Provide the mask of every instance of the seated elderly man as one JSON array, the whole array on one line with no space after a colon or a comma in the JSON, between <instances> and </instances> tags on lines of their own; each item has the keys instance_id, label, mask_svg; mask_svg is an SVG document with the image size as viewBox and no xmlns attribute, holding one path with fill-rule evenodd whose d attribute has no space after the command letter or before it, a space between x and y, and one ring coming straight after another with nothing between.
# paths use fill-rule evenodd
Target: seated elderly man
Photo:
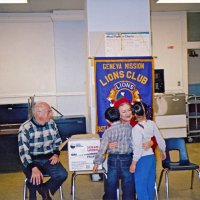
<instances>
[{"instance_id":1,"label":"seated elderly man","mask_svg":"<svg viewBox=\"0 0 200 200\"><path fill-rule=\"evenodd\" d=\"M29 200L36 200L36 192L37 190L44 200L51 200L51 194L52 196L66 179L68 174L68 173L59 161L59 146L62 142L60 137L58 131L57 127L55 123L52 119L52 111L50 106L45 102L37 102L34 106L32 111L33 117L22 124L19 129L18 138L19 153L23 168L23 172L24 172L27 178L27 185L29 189L30 193ZM48 173L50 179L43 184L43 173Z\"/></svg>"}]
</instances>

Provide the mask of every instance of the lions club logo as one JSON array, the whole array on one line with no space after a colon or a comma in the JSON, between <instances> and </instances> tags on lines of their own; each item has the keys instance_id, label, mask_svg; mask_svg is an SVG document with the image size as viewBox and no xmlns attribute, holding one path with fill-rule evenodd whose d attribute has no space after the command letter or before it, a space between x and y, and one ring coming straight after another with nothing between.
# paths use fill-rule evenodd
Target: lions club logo
<instances>
[{"instance_id":1,"label":"lions club logo","mask_svg":"<svg viewBox=\"0 0 200 200\"><path fill-rule=\"evenodd\" d=\"M132 105L136 102L138 102L142 100L140 94L138 90L132 82L128 81L122 81L115 83L113 88L111 89L109 95L108 93L107 99L110 103L110 106L114 106L114 102L123 97L125 97L129 99Z\"/></svg>"}]
</instances>

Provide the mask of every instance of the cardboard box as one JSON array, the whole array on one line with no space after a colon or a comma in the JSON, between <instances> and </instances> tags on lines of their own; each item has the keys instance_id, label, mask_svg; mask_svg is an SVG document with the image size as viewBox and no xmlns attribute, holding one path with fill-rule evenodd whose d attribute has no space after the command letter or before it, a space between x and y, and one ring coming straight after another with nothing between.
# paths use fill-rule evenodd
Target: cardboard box
<instances>
[{"instance_id":1,"label":"cardboard box","mask_svg":"<svg viewBox=\"0 0 200 200\"><path fill-rule=\"evenodd\" d=\"M69 171L73 171L92 170L93 168L93 162L94 158L97 153L99 149L100 143L100 139L96 138L88 138L84 139L69 139L68 142L68 151L69 167ZM99 166L99 169L102 169L102 166Z\"/></svg>"}]
</instances>

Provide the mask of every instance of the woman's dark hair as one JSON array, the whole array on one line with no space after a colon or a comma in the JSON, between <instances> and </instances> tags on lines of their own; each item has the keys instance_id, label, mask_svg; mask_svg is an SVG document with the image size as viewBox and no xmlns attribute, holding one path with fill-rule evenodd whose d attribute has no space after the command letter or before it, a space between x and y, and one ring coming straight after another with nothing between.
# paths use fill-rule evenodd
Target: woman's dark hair
<instances>
[{"instance_id":1,"label":"woman's dark hair","mask_svg":"<svg viewBox=\"0 0 200 200\"><path fill-rule=\"evenodd\" d=\"M141 102L136 102L133 106L133 113L139 116L143 116L147 114L147 105L145 103Z\"/></svg>"},{"instance_id":2,"label":"woman's dark hair","mask_svg":"<svg viewBox=\"0 0 200 200\"><path fill-rule=\"evenodd\" d=\"M105 119L111 122L114 122L120 120L120 114L118 109L114 107L110 107L106 109L105 114Z\"/></svg>"}]
</instances>

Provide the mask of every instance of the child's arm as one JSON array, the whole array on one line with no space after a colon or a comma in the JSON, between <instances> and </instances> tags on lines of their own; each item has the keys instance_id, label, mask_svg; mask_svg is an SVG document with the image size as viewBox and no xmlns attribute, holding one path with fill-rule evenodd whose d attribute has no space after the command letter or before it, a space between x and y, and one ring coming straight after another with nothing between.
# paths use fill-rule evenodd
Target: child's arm
<instances>
[{"instance_id":1,"label":"child's arm","mask_svg":"<svg viewBox=\"0 0 200 200\"><path fill-rule=\"evenodd\" d=\"M153 131L153 133L155 137L158 144L159 148L164 154L162 156L164 159L166 157L165 153L166 147L165 141L162 136L155 123L155 122L152 121Z\"/></svg>"},{"instance_id":2,"label":"child's arm","mask_svg":"<svg viewBox=\"0 0 200 200\"><path fill-rule=\"evenodd\" d=\"M95 156L94 160L93 161L94 165L95 169L98 169L98 166L99 164L100 166L101 162L102 164L105 158L105 153L107 149L108 143L108 137L109 133L108 132L108 128L104 133L102 137L102 138L99 149L96 155ZM96 165L97 165L96 168L95 165Z\"/></svg>"},{"instance_id":3,"label":"child's arm","mask_svg":"<svg viewBox=\"0 0 200 200\"><path fill-rule=\"evenodd\" d=\"M98 171L98 164L94 164L93 169L93 171L94 173Z\"/></svg>"},{"instance_id":4,"label":"child's arm","mask_svg":"<svg viewBox=\"0 0 200 200\"><path fill-rule=\"evenodd\" d=\"M151 140L147 141L148 142L143 143L143 149L145 150L149 150L147 149L152 148L154 151L157 146L156 138L154 137L152 137Z\"/></svg>"},{"instance_id":5,"label":"child's arm","mask_svg":"<svg viewBox=\"0 0 200 200\"><path fill-rule=\"evenodd\" d=\"M136 164L137 162L133 160L130 166L130 170L129 168L130 173L134 173L136 168Z\"/></svg>"},{"instance_id":6,"label":"child's arm","mask_svg":"<svg viewBox=\"0 0 200 200\"><path fill-rule=\"evenodd\" d=\"M132 130L132 138L133 154L133 158L132 163L129 170L130 170L131 173L134 173L136 168L136 164L139 159L140 159L142 155L144 150L142 146L143 136L143 128L142 128L139 126L135 126Z\"/></svg>"},{"instance_id":7,"label":"child's arm","mask_svg":"<svg viewBox=\"0 0 200 200\"><path fill-rule=\"evenodd\" d=\"M161 151L160 154L162 160L165 160L166 158L166 152L164 151L165 152Z\"/></svg>"}]
</instances>

